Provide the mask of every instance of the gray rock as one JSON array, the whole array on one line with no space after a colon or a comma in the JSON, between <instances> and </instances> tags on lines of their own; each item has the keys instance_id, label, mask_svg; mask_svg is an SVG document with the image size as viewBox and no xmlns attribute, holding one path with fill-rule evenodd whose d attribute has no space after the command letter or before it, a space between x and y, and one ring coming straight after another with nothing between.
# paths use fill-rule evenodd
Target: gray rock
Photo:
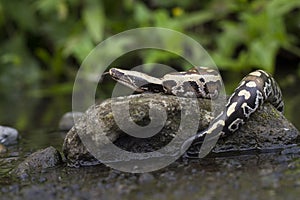
<instances>
[{"instance_id":1,"label":"gray rock","mask_svg":"<svg viewBox=\"0 0 300 200\"><path fill-rule=\"evenodd\" d=\"M60 154L59 151L54 148L54 147L50 146L50 147L40 150L39 150L35 152L30 155L13 170L10 172L11 174L26 180L30 173L37 173L44 169L56 166L62 163L62 159Z\"/></svg>"},{"instance_id":2,"label":"gray rock","mask_svg":"<svg viewBox=\"0 0 300 200\"><path fill-rule=\"evenodd\" d=\"M10 127L2 126L0 126L0 143L5 145L9 145L17 143L18 133L19 132L15 129Z\"/></svg>"},{"instance_id":3,"label":"gray rock","mask_svg":"<svg viewBox=\"0 0 300 200\"><path fill-rule=\"evenodd\" d=\"M146 184L152 183L155 181L155 177L151 174L149 173L141 173L138 180L139 184L143 185Z\"/></svg>"},{"instance_id":4,"label":"gray rock","mask_svg":"<svg viewBox=\"0 0 300 200\"><path fill-rule=\"evenodd\" d=\"M162 148L172 140L177 132L182 119L187 120L186 129L194 129L203 130L208 127L209 123L212 119L210 109L210 100L199 99L198 101L187 98L180 98L173 96L154 94L142 94L125 97L120 97L106 100L100 104L93 105L87 110L85 114L78 122L68 133L64 141L63 148L63 152L67 160L69 166L78 166L99 164L99 161L91 155L82 142L82 136L88 136L97 141L102 140L104 136L121 148L133 152L150 152ZM234 134L225 138L221 138L212 150L212 154L235 151L258 150L266 150L283 148L296 143L296 139L299 134L298 130L280 113L271 105L266 102L258 111L254 113L246 124L238 131ZM127 128L133 131L138 128L130 124L133 122L141 126L145 126L151 123L153 129L164 124L164 127L154 137L138 138L129 136L122 131ZM166 122L160 118L157 122L155 115L161 116L163 109L166 113ZM124 111L129 102L129 108L130 118ZM143 136L148 134L145 128L144 130L139 132ZM200 111L196 112L197 101ZM154 117L150 121L149 112ZM149 104L154 109L149 111ZM116 113L120 116L116 119ZM113 114L112 106L115 109ZM106 141L99 141L105 144ZM198 127L194 126L198 123ZM118 127L121 126L122 130Z\"/></svg>"},{"instance_id":5,"label":"gray rock","mask_svg":"<svg viewBox=\"0 0 300 200\"><path fill-rule=\"evenodd\" d=\"M66 113L62 116L62 117L59 122L59 129L63 131L67 131L71 129L74 125L74 117L76 121L78 119L81 117L82 117L83 113L79 112L68 112Z\"/></svg>"}]
</instances>

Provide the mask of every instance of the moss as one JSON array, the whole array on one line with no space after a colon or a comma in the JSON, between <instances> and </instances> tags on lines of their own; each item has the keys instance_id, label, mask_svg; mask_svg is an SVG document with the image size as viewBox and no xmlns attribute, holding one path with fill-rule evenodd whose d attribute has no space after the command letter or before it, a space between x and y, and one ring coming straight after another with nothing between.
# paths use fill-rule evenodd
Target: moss
<instances>
[{"instance_id":1,"label":"moss","mask_svg":"<svg viewBox=\"0 0 300 200\"><path fill-rule=\"evenodd\" d=\"M138 152L156 150L167 144L174 136L177 132L182 119L181 116L182 109L178 97L155 94L143 94L106 100L106 102L96 106L97 109L89 109L87 112L90 120L100 120L105 126L106 135L115 143L116 142L121 147L130 151L131 150ZM255 149L259 146L261 150L266 149L278 148L278 146L284 147L285 145L294 143L299 134L296 128L290 123L269 103L265 104L251 116L243 127L231 136L227 137L226 140L220 140L213 150L214 153L220 153L228 151L241 151ZM132 120L138 124L146 126L149 122L149 110L150 104L161 106L166 110L168 119L161 132L150 138L134 138L127 135L119 129L112 112L111 105L112 100L118 104L119 109L125 108L123 104L130 102L130 112ZM86 130L85 122L83 119L76 130L67 134L63 149L66 154L70 156L66 158L71 162L76 162L80 159L87 163L93 157L89 155L85 148L80 148L81 143L77 141L80 138L72 136L72 134L84 134ZM210 100L199 100L199 120L192 117L196 110L189 99L181 99L186 108L183 115L187 117L191 117L188 122L185 128L191 130L195 128L196 124L199 124L199 131L207 128L210 118ZM121 123L127 124L129 119L124 119ZM97 131L97 126L93 130ZM93 159L90 164L94 163ZM74 152L74 148L78 150Z\"/></svg>"}]
</instances>

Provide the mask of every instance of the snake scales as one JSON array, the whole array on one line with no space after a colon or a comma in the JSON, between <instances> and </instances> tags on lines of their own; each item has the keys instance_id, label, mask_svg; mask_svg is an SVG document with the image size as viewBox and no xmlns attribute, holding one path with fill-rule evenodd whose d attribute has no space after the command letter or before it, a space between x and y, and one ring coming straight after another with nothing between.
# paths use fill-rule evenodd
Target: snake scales
<instances>
[{"instance_id":1,"label":"snake scales","mask_svg":"<svg viewBox=\"0 0 300 200\"><path fill-rule=\"evenodd\" d=\"M187 156L194 157L199 155L199 146L203 141L203 137L208 134L211 134L219 136L225 136L231 134L239 129L256 110L265 102L270 102L278 111L283 112L284 103L283 103L281 90L273 77L263 70L258 70L250 73L242 79L238 86L230 97L224 109L212 122L208 128L203 131L201 131L187 140L183 145L192 145L187 152ZM153 77L141 72L118 69L119 68L111 68L109 72L112 78L124 85L133 89L138 92L146 92L161 93L185 97L192 97L213 99L218 97L220 89L222 85L221 77L217 71L206 67L196 67L187 71L171 73L165 75L161 78Z\"/></svg>"}]
</instances>

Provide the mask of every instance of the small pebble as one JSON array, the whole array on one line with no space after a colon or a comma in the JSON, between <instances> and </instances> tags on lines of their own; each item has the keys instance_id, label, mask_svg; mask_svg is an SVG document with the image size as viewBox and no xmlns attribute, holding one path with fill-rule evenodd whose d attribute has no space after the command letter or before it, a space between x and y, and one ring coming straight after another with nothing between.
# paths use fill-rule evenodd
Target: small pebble
<instances>
[{"instance_id":1,"label":"small pebble","mask_svg":"<svg viewBox=\"0 0 300 200\"><path fill-rule=\"evenodd\" d=\"M149 173L144 173L142 174L141 174L138 180L140 184L144 184L153 182L155 179L153 175Z\"/></svg>"},{"instance_id":2,"label":"small pebble","mask_svg":"<svg viewBox=\"0 0 300 200\"><path fill-rule=\"evenodd\" d=\"M47 178L45 177L40 177L39 180L40 183L43 183L47 181Z\"/></svg>"}]
</instances>

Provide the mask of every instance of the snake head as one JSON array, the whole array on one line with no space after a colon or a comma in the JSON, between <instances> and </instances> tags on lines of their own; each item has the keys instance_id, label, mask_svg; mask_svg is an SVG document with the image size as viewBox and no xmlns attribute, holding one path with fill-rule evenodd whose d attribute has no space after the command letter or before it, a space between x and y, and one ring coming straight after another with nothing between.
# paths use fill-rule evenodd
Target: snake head
<instances>
[{"instance_id":1,"label":"snake head","mask_svg":"<svg viewBox=\"0 0 300 200\"><path fill-rule=\"evenodd\" d=\"M118 82L136 91L137 92L153 92L155 93L164 92L163 86L162 85L162 81L158 78L153 77L141 72L136 71L124 70L116 68L110 68L109 73L113 79L114 79Z\"/></svg>"}]
</instances>

